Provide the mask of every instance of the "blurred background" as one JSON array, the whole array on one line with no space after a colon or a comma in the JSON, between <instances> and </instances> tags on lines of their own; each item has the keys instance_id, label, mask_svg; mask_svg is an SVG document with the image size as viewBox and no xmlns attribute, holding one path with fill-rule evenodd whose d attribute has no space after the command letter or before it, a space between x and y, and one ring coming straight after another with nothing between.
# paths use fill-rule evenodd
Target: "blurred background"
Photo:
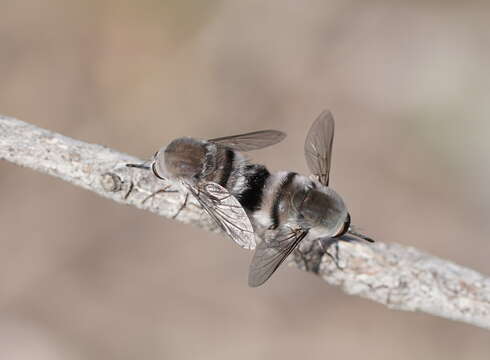
<instances>
[{"instance_id":1,"label":"blurred background","mask_svg":"<svg viewBox=\"0 0 490 360\"><path fill-rule=\"evenodd\" d=\"M331 185L344 196L356 224L379 241L403 243L490 274L490 187L490 68L490 3L449 1L228 1L2 0L0 4L0 112L87 142L99 143L146 159L175 137L186 135L209 138L273 127L289 133L285 142L250 155L273 170L287 169L307 173L302 148L307 129L322 109L329 108L337 119ZM366 300L346 295L311 275L284 266L263 288L248 289L246 279L251 255L223 237L112 202L48 176L0 162L0 359L267 359L328 358L395 359L489 359L490 351L489 333L478 328L417 313L396 312Z\"/></svg>"}]
</instances>

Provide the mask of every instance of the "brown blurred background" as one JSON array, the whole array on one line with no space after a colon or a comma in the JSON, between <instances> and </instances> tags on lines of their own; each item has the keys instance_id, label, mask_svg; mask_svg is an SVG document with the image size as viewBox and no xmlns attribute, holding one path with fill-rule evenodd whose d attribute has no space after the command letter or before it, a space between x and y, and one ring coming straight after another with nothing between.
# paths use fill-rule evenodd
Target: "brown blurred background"
<instances>
[{"instance_id":1,"label":"brown blurred background","mask_svg":"<svg viewBox=\"0 0 490 360\"><path fill-rule=\"evenodd\" d=\"M250 155L273 170L288 169L307 172L301 148L309 125L324 108L331 109L336 119L332 184L344 197L357 224L378 240L410 245L490 274L490 166L490 29L489 20L490 3L449 1L165 1L161 0L123 1L2 0L0 4L0 112L79 139L102 144L145 158L175 137L185 135L207 138L274 127L290 134L284 143ZM283 267L263 288L248 289L246 279L250 255L222 237L112 202L48 176L0 162L0 359L296 359L300 358L387 359L489 359L490 351L489 333L481 329L417 313L396 312L369 301L346 295L311 275Z\"/></svg>"}]
</instances>

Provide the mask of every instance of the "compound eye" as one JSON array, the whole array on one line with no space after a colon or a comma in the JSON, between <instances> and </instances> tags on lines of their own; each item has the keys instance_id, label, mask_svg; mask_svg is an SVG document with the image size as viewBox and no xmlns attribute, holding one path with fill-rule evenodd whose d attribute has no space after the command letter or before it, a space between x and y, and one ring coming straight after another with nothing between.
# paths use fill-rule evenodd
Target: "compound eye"
<instances>
[{"instance_id":1,"label":"compound eye","mask_svg":"<svg viewBox=\"0 0 490 360\"><path fill-rule=\"evenodd\" d=\"M351 222L351 218L349 213L347 213L347 217L344 223L344 226L342 232L341 236L342 235L348 232L348 231L350 227Z\"/></svg>"},{"instance_id":2,"label":"compound eye","mask_svg":"<svg viewBox=\"0 0 490 360\"><path fill-rule=\"evenodd\" d=\"M155 176L160 179L165 180L166 180L165 177L164 177L158 173L156 163L157 162L153 162L152 165L152 171Z\"/></svg>"},{"instance_id":3,"label":"compound eye","mask_svg":"<svg viewBox=\"0 0 490 360\"><path fill-rule=\"evenodd\" d=\"M196 172L196 168L193 164L182 161L182 162L174 164L174 167L178 168L182 174L193 174Z\"/></svg>"},{"instance_id":4,"label":"compound eye","mask_svg":"<svg viewBox=\"0 0 490 360\"><path fill-rule=\"evenodd\" d=\"M347 215L346 219L343 224L342 228L338 233L338 234L333 237L339 237L343 235L349 231L351 220L350 214L348 212Z\"/></svg>"},{"instance_id":5,"label":"compound eye","mask_svg":"<svg viewBox=\"0 0 490 360\"><path fill-rule=\"evenodd\" d=\"M154 158L152 164L152 171L157 178L162 179L166 179L166 169L164 163L164 149L161 149L155 153Z\"/></svg>"}]
</instances>

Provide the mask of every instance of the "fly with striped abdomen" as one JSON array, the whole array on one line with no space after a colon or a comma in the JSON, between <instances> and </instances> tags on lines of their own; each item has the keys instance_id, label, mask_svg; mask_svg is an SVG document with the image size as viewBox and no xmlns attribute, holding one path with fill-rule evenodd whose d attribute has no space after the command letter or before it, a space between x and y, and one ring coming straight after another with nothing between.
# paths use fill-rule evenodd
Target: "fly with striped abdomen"
<instances>
[{"instance_id":1,"label":"fly with striped abdomen","mask_svg":"<svg viewBox=\"0 0 490 360\"><path fill-rule=\"evenodd\" d=\"M249 285L253 287L259 286L268 280L286 258L307 235L312 240L317 240L323 248L332 244L332 240L339 241L344 234L349 234L370 242L374 241L356 230L351 224L351 218L343 199L329 186L329 180L334 129L334 120L332 114L328 111L323 111L311 127L306 138L304 149L307 164L312 174L313 179L293 172L281 172L274 175L268 185L262 208L253 214L254 223L272 230L272 235L266 234L263 241L259 244L254 254L249 271Z\"/></svg>"},{"instance_id":2,"label":"fly with striped abdomen","mask_svg":"<svg viewBox=\"0 0 490 360\"><path fill-rule=\"evenodd\" d=\"M270 174L264 166L249 163L242 152L260 149L277 143L283 140L286 135L280 131L272 130L263 130L239 135L203 140L188 137L184 137L173 140L168 146L161 149L155 154L150 166L133 164L127 164L131 167L150 169L157 178L175 181L183 187L187 193L182 209L187 202L188 193L193 195L202 207L225 233L240 246L247 249L254 249L256 245L254 231L248 216L260 207L263 189Z\"/></svg>"}]
</instances>

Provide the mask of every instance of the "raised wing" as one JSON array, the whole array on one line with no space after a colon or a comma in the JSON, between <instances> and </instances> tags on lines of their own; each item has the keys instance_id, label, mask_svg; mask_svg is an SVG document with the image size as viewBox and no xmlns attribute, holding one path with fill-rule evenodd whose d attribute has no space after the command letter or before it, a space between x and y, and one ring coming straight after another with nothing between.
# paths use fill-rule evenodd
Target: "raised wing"
<instances>
[{"instance_id":1,"label":"raised wing","mask_svg":"<svg viewBox=\"0 0 490 360\"><path fill-rule=\"evenodd\" d=\"M253 257L249 271L248 285L252 287L257 287L266 282L281 264L307 234L308 230L298 229L292 229L287 226L283 226L271 241L264 240L258 245Z\"/></svg>"},{"instance_id":2,"label":"raised wing","mask_svg":"<svg viewBox=\"0 0 490 360\"><path fill-rule=\"evenodd\" d=\"M198 201L203 208L213 219L220 228L223 231L235 242L241 247L247 249L254 249L256 245L253 227L245 211L236 198L232 195L223 187L215 183L209 182L205 182L194 186L189 184L185 184L189 191Z\"/></svg>"},{"instance_id":3,"label":"raised wing","mask_svg":"<svg viewBox=\"0 0 490 360\"><path fill-rule=\"evenodd\" d=\"M326 186L329 184L329 176L331 164L331 157L334 132L334 120L331 112L326 110L322 112L312 125L305 140L304 151L307 164L312 174L316 176L319 182Z\"/></svg>"},{"instance_id":4,"label":"raised wing","mask_svg":"<svg viewBox=\"0 0 490 360\"><path fill-rule=\"evenodd\" d=\"M278 143L283 140L286 136L286 134L280 131L274 130L262 130L264 131L259 131L236 135L224 137L216 138L208 140L208 141L225 146L238 151L248 151L255 150L267 147Z\"/></svg>"}]
</instances>

